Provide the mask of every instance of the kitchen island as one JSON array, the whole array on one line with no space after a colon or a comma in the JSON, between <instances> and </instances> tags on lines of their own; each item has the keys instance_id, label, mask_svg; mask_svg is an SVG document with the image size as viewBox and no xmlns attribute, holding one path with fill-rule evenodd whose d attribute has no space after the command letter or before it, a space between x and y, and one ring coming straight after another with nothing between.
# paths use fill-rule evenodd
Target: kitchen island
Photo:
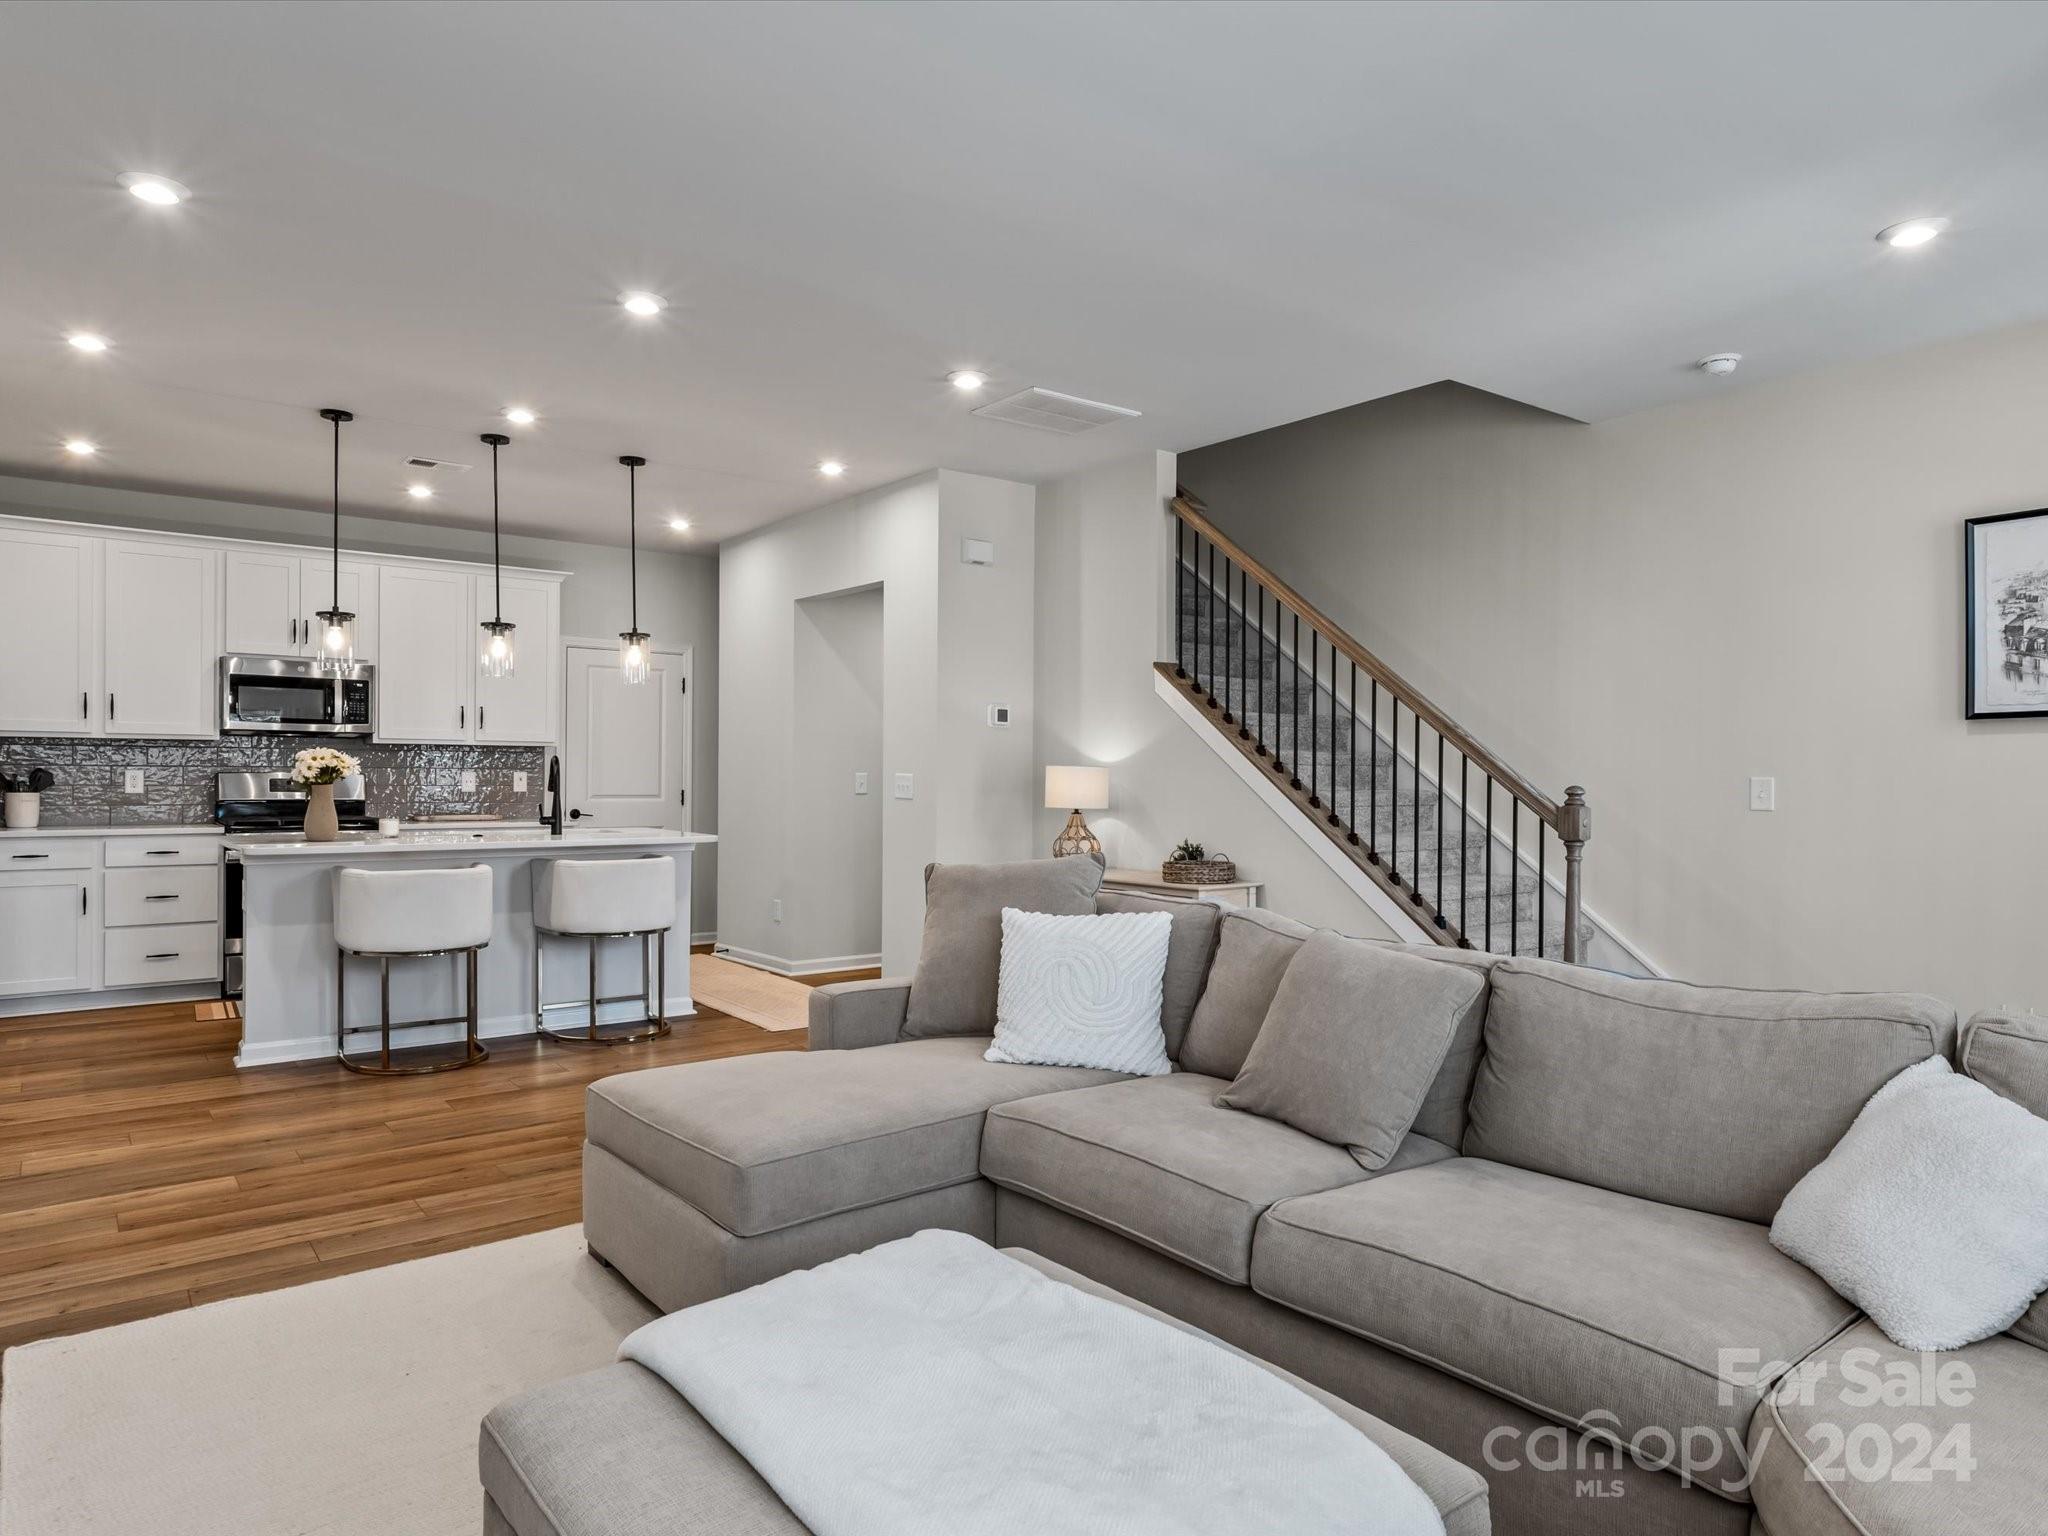
<instances>
[{"instance_id":1,"label":"kitchen island","mask_svg":"<svg viewBox=\"0 0 2048 1536\"><path fill-rule=\"evenodd\" d=\"M533 866L546 859L666 855L676 864L676 919L667 937L667 1018L687 1017L694 1011L689 989L692 852L715 837L660 828L577 829L551 835L544 827L465 829L458 825L397 833L345 833L333 842L313 842L296 833L229 835L224 846L242 865L241 898L244 955L240 1067L331 1057L335 1054L337 950L333 930L333 871L338 868L449 868L481 863L493 870L493 936L478 958L478 1029L483 1038L533 1035ZM394 961L391 984L393 1019L444 1017L461 1012L461 956ZM547 1003L580 999L588 990L587 949L581 941L550 940ZM601 944L599 985L604 994L637 994L641 972L634 942L618 939ZM352 960L348 1001L351 1026L378 1023L377 964ZM394 1045L433 1045L460 1038L460 1024L394 1031ZM629 1002L606 1005L599 1017L606 1021L639 1016L641 1010ZM563 1026L580 1017L572 1011L554 1014L551 1023Z\"/></svg>"}]
</instances>

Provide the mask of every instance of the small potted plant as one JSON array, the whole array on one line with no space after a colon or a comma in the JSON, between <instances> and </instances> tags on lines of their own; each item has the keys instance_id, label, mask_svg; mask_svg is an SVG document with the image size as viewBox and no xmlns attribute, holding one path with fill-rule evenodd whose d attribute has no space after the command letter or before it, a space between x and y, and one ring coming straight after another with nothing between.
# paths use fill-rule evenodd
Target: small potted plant
<instances>
[{"instance_id":1,"label":"small potted plant","mask_svg":"<svg viewBox=\"0 0 2048 1536\"><path fill-rule=\"evenodd\" d=\"M1236 873L1233 861L1221 854L1210 857L1201 843L1184 839L1162 865L1162 879L1169 883L1192 885L1214 885L1235 882Z\"/></svg>"},{"instance_id":2,"label":"small potted plant","mask_svg":"<svg viewBox=\"0 0 2048 1536\"><path fill-rule=\"evenodd\" d=\"M55 785L55 776L48 768L36 767L18 776L0 773L0 804L4 804L4 824L8 829L17 830L31 829L39 825L41 793Z\"/></svg>"},{"instance_id":3,"label":"small potted plant","mask_svg":"<svg viewBox=\"0 0 2048 1536\"><path fill-rule=\"evenodd\" d=\"M339 829L334 798L334 787L340 780L358 775L361 770L357 759L335 748L315 747L301 750L294 757L291 770L292 782L308 789L308 801L303 831L307 841L333 841L338 837Z\"/></svg>"}]
</instances>

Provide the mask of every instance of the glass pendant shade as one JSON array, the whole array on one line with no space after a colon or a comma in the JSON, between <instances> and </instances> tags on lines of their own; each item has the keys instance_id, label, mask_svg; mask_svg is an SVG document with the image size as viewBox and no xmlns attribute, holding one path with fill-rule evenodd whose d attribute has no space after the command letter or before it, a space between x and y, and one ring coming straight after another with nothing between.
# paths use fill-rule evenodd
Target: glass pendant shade
<instances>
[{"instance_id":1,"label":"glass pendant shade","mask_svg":"<svg viewBox=\"0 0 2048 1536\"><path fill-rule=\"evenodd\" d=\"M622 684L641 685L648 681L651 665L651 636L639 628L637 621L637 469L647 463L643 456L623 455L619 461L629 470L629 596L632 613L629 630L620 633L620 668Z\"/></svg>"},{"instance_id":2,"label":"glass pendant shade","mask_svg":"<svg viewBox=\"0 0 2048 1536\"><path fill-rule=\"evenodd\" d=\"M329 608L316 611L321 626L316 652L317 670L339 673L354 667L354 632L355 614L341 609L339 602L339 454L341 425L353 419L351 412L337 408L325 408L318 413L333 425L333 495L331 529L331 558L332 584Z\"/></svg>"},{"instance_id":3,"label":"glass pendant shade","mask_svg":"<svg viewBox=\"0 0 2048 1536\"><path fill-rule=\"evenodd\" d=\"M643 685L649 678L651 657L651 638L645 631L629 630L621 633L619 650L621 681L629 685Z\"/></svg>"},{"instance_id":4,"label":"glass pendant shade","mask_svg":"<svg viewBox=\"0 0 2048 1536\"><path fill-rule=\"evenodd\" d=\"M485 432L479 439L491 447L493 510L493 618L482 622L482 642L480 654L480 670L485 678L501 678L513 675L515 669L514 624L502 618L502 577L500 560L498 450L511 441L506 434Z\"/></svg>"}]
</instances>

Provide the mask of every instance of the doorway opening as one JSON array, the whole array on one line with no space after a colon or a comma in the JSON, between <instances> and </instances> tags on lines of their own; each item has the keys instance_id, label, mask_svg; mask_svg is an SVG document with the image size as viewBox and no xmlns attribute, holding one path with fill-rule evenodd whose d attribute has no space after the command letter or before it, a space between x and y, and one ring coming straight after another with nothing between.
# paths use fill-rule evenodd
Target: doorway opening
<instances>
[{"instance_id":1,"label":"doorway opening","mask_svg":"<svg viewBox=\"0 0 2048 1536\"><path fill-rule=\"evenodd\" d=\"M883 843L886 794L883 769L883 588L877 585L798 600L794 618L790 838L807 878L801 891L783 893L785 935L778 949L805 970L845 969L876 964L881 948Z\"/></svg>"}]
</instances>

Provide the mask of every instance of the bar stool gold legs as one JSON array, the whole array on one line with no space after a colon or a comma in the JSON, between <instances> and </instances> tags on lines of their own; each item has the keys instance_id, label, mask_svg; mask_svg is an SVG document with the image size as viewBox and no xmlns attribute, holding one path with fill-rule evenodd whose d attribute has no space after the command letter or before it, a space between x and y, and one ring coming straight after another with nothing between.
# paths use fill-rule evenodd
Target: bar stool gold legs
<instances>
[{"instance_id":1,"label":"bar stool gold legs","mask_svg":"<svg viewBox=\"0 0 2048 1536\"><path fill-rule=\"evenodd\" d=\"M647 1041L671 1034L671 1025L665 1016L668 928L594 934L558 932L535 926L534 974L535 1024L537 1035L565 1045L606 1047ZM598 942L610 938L631 938L639 940L642 982L638 999L646 1010L644 1017L603 1024L599 1021L600 1004L633 1001L634 994L599 995L598 975ZM544 956L547 938L585 939L588 946L588 999L546 1003L544 986ZM582 1029L556 1028L547 1023L548 1012L566 1009L587 1009L587 1022ZM653 992L649 992L650 972L648 952L650 943L654 951Z\"/></svg>"},{"instance_id":2,"label":"bar stool gold legs","mask_svg":"<svg viewBox=\"0 0 2048 1536\"><path fill-rule=\"evenodd\" d=\"M489 1052L478 1038L478 958L482 945L460 949L415 951L340 951L337 960L336 1016L337 1022L337 1059L346 1069L362 1075L393 1076L430 1074L470 1066L487 1059ZM428 958L448 954L465 956L466 1004L463 1014L427 1019L393 1021L391 1014L390 969L391 960ZM377 959L380 965L380 1023L376 1026L347 1024L345 980L350 957ZM459 1055L407 1055L394 1061L391 1033L395 1023L401 1029L437 1024L464 1023L465 1034ZM374 1060L349 1054L348 1036L374 1032L380 1034L380 1045Z\"/></svg>"}]
</instances>

